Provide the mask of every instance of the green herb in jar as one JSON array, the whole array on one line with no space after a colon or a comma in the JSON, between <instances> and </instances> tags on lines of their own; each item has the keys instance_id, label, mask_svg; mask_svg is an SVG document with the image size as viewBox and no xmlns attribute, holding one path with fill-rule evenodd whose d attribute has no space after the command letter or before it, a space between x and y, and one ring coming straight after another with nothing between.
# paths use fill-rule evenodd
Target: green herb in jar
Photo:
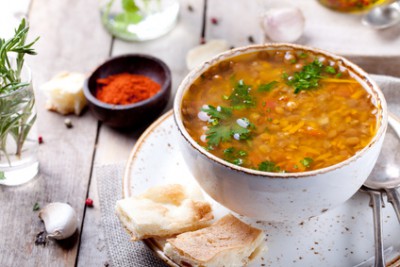
<instances>
[{"instance_id":1,"label":"green herb in jar","mask_svg":"<svg viewBox=\"0 0 400 267\"><path fill-rule=\"evenodd\" d=\"M24 18L18 27L15 31L15 35L10 39L6 40L0 37L0 96L5 96L31 84L21 80L21 72L24 65L24 57L26 54L31 55L37 55L32 47L39 38L39 37L26 45L26 41L29 29ZM15 139L16 145L16 155L20 158L23 145L37 116L31 116L34 105L34 97L17 96L8 98L0 98L0 110L1 114L0 125L0 149L10 163L8 152L6 147L7 139L11 136Z\"/></svg>"}]
</instances>

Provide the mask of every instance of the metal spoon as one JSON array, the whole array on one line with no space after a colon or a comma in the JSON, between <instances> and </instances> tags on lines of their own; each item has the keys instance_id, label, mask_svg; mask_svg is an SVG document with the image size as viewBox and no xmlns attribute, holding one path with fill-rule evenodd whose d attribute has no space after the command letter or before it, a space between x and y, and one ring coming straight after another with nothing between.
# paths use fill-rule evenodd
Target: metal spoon
<instances>
[{"instance_id":1,"label":"metal spoon","mask_svg":"<svg viewBox=\"0 0 400 267\"><path fill-rule=\"evenodd\" d=\"M381 6L373 8L370 12L363 16L362 21L363 24L371 27L377 29L384 29L392 26L400 22L400 2L399 0L385 6Z\"/></svg>"},{"instance_id":2,"label":"metal spoon","mask_svg":"<svg viewBox=\"0 0 400 267\"><path fill-rule=\"evenodd\" d=\"M360 189L370 194L370 206L373 208L374 227L375 253L375 260L374 267L385 267L386 265L384 255L383 237L382 222L382 217L381 210L383 202L382 199L382 195L380 191L368 188L364 186Z\"/></svg>"},{"instance_id":3,"label":"metal spoon","mask_svg":"<svg viewBox=\"0 0 400 267\"><path fill-rule=\"evenodd\" d=\"M389 125L391 126L386 134L384 142L388 144L383 146L383 150L374 169L362 188L362 190L368 192L371 198L370 205L373 209L374 222L375 256L375 267L382 267L386 266L385 264L383 243L382 236L382 225L381 210L383 202L381 190L385 190L388 197L388 201L393 205L400 223L400 207L399 194L396 188L400 186L400 170L395 163L400 163L400 154L394 152L398 151L400 143L400 120L393 114L389 113ZM389 151L383 151L387 149Z\"/></svg>"},{"instance_id":4,"label":"metal spoon","mask_svg":"<svg viewBox=\"0 0 400 267\"><path fill-rule=\"evenodd\" d=\"M395 210L397 217L400 223L400 195L397 189L400 187L400 168L397 166L400 162L400 157L399 153L395 153L400 149L400 118L393 114L389 112L389 116L388 121L390 126L386 136L384 140L390 144L387 147L392 150L385 153L381 153L377 166L372 172L370 176L364 184L367 187L371 189L381 190L385 190L387 195L388 200L393 206ZM393 137L393 131L397 136Z\"/></svg>"}]
</instances>

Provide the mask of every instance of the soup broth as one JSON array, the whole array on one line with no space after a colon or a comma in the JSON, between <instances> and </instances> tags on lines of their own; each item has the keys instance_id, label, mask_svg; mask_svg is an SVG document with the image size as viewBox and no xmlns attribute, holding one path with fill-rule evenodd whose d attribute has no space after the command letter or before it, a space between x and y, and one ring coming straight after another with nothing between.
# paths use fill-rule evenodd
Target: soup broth
<instances>
[{"instance_id":1,"label":"soup broth","mask_svg":"<svg viewBox=\"0 0 400 267\"><path fill-rule=\"evenodd\" d=\"M273 172L297 172L308 171L327 167L348 159L369 143L376 132L377 120L377 110L371 99L371 95L339 64L324 57L307 52L291 50L270 50L246 54L227 59L210 68L198 78L194 82L183 97L182 106L183 123L189 134L202 146L215 156L237 165L262 171Z\"/></svg>"}]
</instances>

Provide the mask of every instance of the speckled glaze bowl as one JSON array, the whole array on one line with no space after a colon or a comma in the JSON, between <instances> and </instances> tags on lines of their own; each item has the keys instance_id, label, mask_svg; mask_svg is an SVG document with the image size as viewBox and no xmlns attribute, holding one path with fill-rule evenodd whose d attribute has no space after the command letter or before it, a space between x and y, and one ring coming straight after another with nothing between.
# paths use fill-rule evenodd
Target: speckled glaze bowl
<instances>
[{"instance_id":1,"label":"speckled glaze bowl","mask_svg":"<svg viewBox=\"0 0 400 267\"><path fill-rule=\"evenodd\" d=\"M182 153L192 173L202 188L215 200L224 206L235 212L249 217L267 221L298 221L319 215L343 203L356 193L371 173L380 152L387 126L387 104L381 91L373 80L362 69L343 58L322 50L290 44L266 44L239 48L222 53L191 72L187 76L179 86L174 102L174 116L176 124L181 134ZM373 103L377 106L378 129L371 141L366 147L347 160L325 168L311 171L296 173L279 173L265 172L244 168L225 161L208 152L191 137L183 125L181 110L182 98L189 87L200 75L220 61L245 53L275 49L289 49L313 53L334 61L342 67L346 68L353 77L358 80L371 96Z\"/></svg>"}]
</instances>

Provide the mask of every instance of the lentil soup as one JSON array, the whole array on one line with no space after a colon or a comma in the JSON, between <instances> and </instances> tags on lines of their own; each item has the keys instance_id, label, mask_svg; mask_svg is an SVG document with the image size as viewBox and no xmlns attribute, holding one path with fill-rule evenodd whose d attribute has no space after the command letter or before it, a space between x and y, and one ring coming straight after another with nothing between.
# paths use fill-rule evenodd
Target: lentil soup
<instances>
[{"instance_id":1,"label":"lentil soup","mask_svg":"<svg viewBox=\"0 0 400 267\"><path fill-rule=\"evenodd\" d=\"M299 172L315 170L336 164L349 158L368 145L377 130L377 108L372 101L371 96L355 78L340 64L317 54L288 48L254 52L229 58L211 67L194 81L183 97L181 110L184 126L195 141L217 157L237 165L266 172Z\"/></svg>"}]
</instances>

